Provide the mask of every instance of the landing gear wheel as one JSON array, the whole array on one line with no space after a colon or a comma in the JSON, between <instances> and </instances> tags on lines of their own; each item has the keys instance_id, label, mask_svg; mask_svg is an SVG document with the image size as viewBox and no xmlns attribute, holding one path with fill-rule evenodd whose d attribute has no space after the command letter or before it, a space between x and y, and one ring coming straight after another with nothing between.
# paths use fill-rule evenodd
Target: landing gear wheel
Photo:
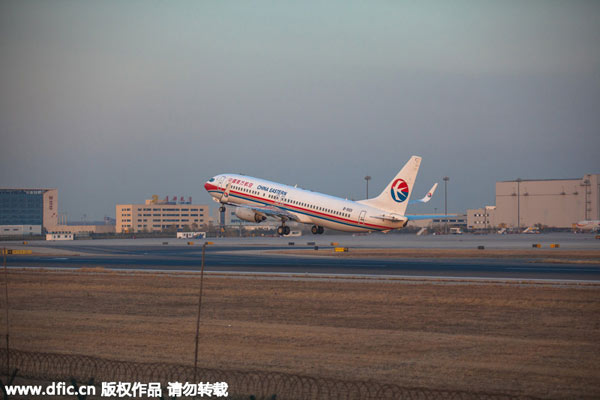
<instances>
[{"instance_id":1,"label":"landing gear wheel","mask_svg":"<svg viewBox=\"0 0 600 400\"><path fill-rule=\"evenodd\" d=\"M282 234L287 235L289 235L291 230L290 231L290 227L288 226L284 226L283 229L284 233Z\"/></svg>"},{"instance_id":2,"label":"landing gear wheel","mask_svg":"<svg viewBox=\"0 0 600 400\"><path fill-rule=\"evenodd\" d=\"M277 233L279 236L283 236L284 234L284 228L285 227L281 226L277 228Z\"/></svg>"},{"instance_id":3,"label":"landing gear wheel","mask_svg":"<svg viewBox=\"0 0 600 400\"><path fill-rule=\"evenodd\" d=\"M226 207L223 206L219 207L219 212L225 212L225 208Z\"/></svg>"},{"instance_id":4,"label":"landing gear wheel","mask_svg":"<svg viewBox=\"0 0 600 400\"><path fill-rule=\"evenodd\" d=\"M314 234L318 234L319 232L319 227L318 227L315 225L314 224L311 228L311 233Z\"/></svg>"},{"instance_id":5,"label":"landing gear wheel","mask_svg":"<svg viewBox=\"0 0 600 400\"><path fill-rule=\"evenodd\" d=\"M323 234L324 230L325 229L321 226L319 226L318 229L318 234Z\"/></svg>"}]
</instances>

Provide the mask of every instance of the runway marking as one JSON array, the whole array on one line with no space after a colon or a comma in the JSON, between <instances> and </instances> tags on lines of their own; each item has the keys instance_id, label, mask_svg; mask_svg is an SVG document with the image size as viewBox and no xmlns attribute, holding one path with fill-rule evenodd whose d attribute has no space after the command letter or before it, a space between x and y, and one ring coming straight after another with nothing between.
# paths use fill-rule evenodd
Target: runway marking
<instances>
[{"instance_id":1,"label":"runway marking","mask_svg":"<svg viewBox=\"0 0 600 400\"><path fill-rule=\"evenodd\" d=\"M597 269L581 268L554 268L550 266L546 266L545 268L548 268L552 270L552 272L597 272ZM507 267L504 269L509 270L515 270L532 271L536 271L536 269L534 268L520 267Z\"/></svg>"},{"instance_id":2,"label":"runway marking","mask_svg":"<svg viewBox=\"0 0 600 400\"><path fill-rule=\"evenodd\" d=\"M342 280L352 281L397 282L411 283L452 284L508 284L531 285L540 285L592 287L600 286L600 280L553 279L535 278L474 277L467 276L403 275L365 274L324 273L302 272L259 272L237 271L205 271L206 275L214 276L225 275L271 279ZM92 268L87 271L80 267L67 268L63 267L38 267L6 266L14 272L22 273L42 271L46 270L55 272L68 273L81 272L89 274L104 274L113 272L160 273L176 276L200 275L200 271L196 270L137 269L133 268L105 268L99 271Z\"/></svg>"}]
</instances>

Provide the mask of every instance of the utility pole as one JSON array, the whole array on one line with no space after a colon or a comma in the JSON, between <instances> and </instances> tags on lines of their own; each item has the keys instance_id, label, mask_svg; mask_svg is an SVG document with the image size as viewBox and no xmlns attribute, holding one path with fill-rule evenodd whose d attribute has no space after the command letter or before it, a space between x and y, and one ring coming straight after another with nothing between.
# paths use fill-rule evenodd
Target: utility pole
<instances>
[{"instance_id":1,"label":"utility pole","mask_svg":"<svg viewBox=\"0 0 600 400\"><path fill-rule=\"evenodd\" d=\"M368 189L369 180L373 179L371 177L371 176L366 175L364 179L366 180L366 199L368 199L369 198Z\"/></svg>"},{"instance_id":2,"label":"utility pole","mask_svg":"<svg viewBox=\"0 0 600 400\"><path fill-rule=\"evenodd\" d=\"M448 216L447 205L447 184L450 178L447 176L446 175L443 179L445 183L445 213L444 211L445 217L445 233L448 234L448 219L447 214Z\"/></svg>"},{"instance_id":3,"label":"utility pole","mask_svg":"<svg viewBox=\"0 0 600 400\"><path fill-rule=\"evenodd\" d=\"M8 281L7 264L6 259L7 251L4 247L2 251L3 255L3 261L5 280L5 298L6 320L6 372L7 378L10 377L10 359L9 336L9 314L8 291Z\"/></svg>"},{"instance_id":4,"label":"utility pole","mask_svg":"<svg viewBox=\"0 0 600 400\"><path fill-rule=\"evenodd\" d=\"M516 179L517 185L517 215L518 213L517 230L519 234L520 232L520 188L520 184L522 181L521 177Z\"/></svg>"},{"instance_id":5,"label":"utility pole","mask_svg":"<svg viewBox=\"0 0 600 400\"><path fill-rule=\"evenodd\" d=\"M201 307L203 287L203 280L205 261L205 251L206 247L209 242L205 242L202 247L201 271L200 280L200 286L198 304L197 323L196 327L195 346L194 374L194 382L196 382L197 372L198 349L199 347L199 329L200 323Z\"/></svg>"}]
</instances>

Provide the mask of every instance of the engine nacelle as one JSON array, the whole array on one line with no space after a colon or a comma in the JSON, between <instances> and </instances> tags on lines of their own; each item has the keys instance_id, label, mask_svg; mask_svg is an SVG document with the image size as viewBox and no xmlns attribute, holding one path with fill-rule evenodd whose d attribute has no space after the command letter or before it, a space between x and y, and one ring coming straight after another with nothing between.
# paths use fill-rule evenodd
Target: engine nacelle
<instances>
[{"instance_id":1,"label":"engine nacelle","mask_svg":"<svg viewBox=\"0 0 600 400\"><path fill-rule=\"evenodd\" d=\"M266 216L249 209L238 207L235 212L235 215L242 220L246 221L259 223L265 220L266 220Z\"/></svg>"}]
</instances>

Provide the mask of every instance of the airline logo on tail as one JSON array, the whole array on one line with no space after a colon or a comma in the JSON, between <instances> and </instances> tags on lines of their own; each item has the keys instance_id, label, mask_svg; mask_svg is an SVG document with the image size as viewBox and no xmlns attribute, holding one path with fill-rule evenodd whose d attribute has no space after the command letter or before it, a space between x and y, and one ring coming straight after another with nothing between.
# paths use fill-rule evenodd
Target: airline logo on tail
<instances>
[{"instance_id":1,"label":"airline logo on tail","mask_svg":"<svg viewBox=\"0 0 600 400\"><path fill-rule=\"evenodd\" d=\"M396 179L393 183L391 187L391 196L393 200L399 203L404 202L408 198L409 192L408 184L402 179Z\"/></svg>"}]
</instances>

